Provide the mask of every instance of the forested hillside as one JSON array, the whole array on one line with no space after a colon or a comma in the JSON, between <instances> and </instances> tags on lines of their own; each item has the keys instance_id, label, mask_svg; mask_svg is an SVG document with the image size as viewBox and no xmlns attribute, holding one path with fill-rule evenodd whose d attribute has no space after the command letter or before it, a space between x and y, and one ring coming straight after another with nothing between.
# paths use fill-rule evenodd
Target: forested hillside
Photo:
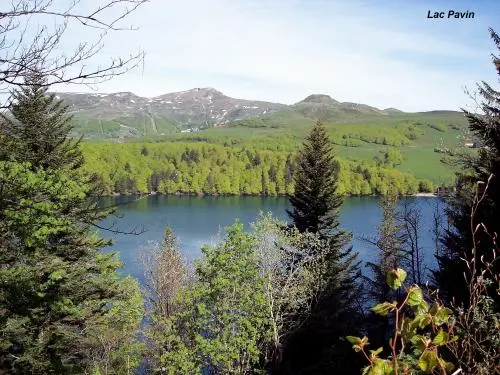
<instances>
[{"instance_id":1,"label":"forested hillside","mask_svg":"<svg viewBox=\"0 0 500 375\"><path fill-rule=\"evenodd\" d=\"M179 141L283 152L295 152L313 123L319 119L324 125L340 157L362 164L376 162L380 168L380 162L389 147L396 149L401 155L401 159L391 165L383 165L412 175L418 179L429 179L437 186L454 184L456 170L446 162L454 154L466 150L465 144L472 142L462 113L451 111L435 111L416 113L406 113L393 108L383 110L363 104L338 101L327 95L311 95L295 104L288 105L231 98L212 88L203 88L162 95L154 98L143 98L130 93L98 94L80 94L58 93L57 96L69 104L73 120L72 136L83 137L85 141L99 140L125 142L166 142ZM369 191L365 188L346 188L347 192ZM369 183L372 192L379 192L375 184ZM250 191L266 191L267 185L263 190L254 188ZM186 190L181 183L180 190ZM192 193L198 190L188 188ZM212 191L208 186L205 191ZM230 191L241 191L237 188Z\"/></svg>"},{"instance_id":2,"label":"forested hillside","mask_svg":"<svg viewBox=\"0 0 500 375\"><path fill-rule=\"evenodd\" d=\"M206 194L280 195L293 192L293 178L296 167L294 154L286 151L275 151L246 147L232 147L213 144L176 142L165 142L161 143L125 143L121 144L101 143L85 143L81 145L85 158L84 170L88 173L97 176L105 194L117 193L143 193L156 192L172 194L177 193ZM391 186L400 194L413 194L420 191L431 192L435 188L429 180L419 180L409 174L392 169L393 163L398 163L401 157L395 149L387 149L379 162L355 162L342 158L336 158L335 164L338 177L338 189L341 194L386 194Z\"/></svg>"},{"instance_id":3,"label":"forested hillside","mask_svg":"<svg viewBox=\"0 0 500 375\"><path fill-rule=\"evenodd\" d=\"M173 137L164 137L165 140L173 139L198 142L214 143L229 146L251 146L257 148L295 152L310 127L316 120L320 119L328 132L339 156L360 162L369 161L382 157L388 147L396 148L403 156L401 162L394 167L400 171L409 173L418 178L431 180L438 186L454 184L455 169L446 162L450 155L469 151L465 144L473 142L467 129L463 114L451 111L438 111L418 113L396 113L389 115L380 115L339 112L325 112L330 115L323 115L314 106L306 114L312 117L307 117L299 111L287 109L270 115L248 120L233 122L230 126L219 128L212 128L194 133L180 134Z\"/></svg>"}]
</instances>

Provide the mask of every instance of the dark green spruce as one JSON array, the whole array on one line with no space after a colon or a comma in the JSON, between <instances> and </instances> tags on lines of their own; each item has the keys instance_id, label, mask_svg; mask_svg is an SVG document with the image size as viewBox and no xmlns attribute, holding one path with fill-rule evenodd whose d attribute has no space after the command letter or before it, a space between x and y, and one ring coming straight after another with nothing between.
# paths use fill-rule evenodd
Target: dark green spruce
<instances>
[{"instance_id":1,"label":"dark green spruce","mask_svg":"<svg viewBox=\"0 0 500 375\"><path fill-rule=\"evenodd\" d=\"M481 223L487 228L487 233L481 226L476 232L476 267L481 268L480 259L491 262L494 248L499 246L498 240L494 241L495 233L500 235L500 93L485 82L481 82L478 86L478 91L482 100L479 114L463 110L469 122L469 128L479 148L477 153L462 155L458 161L462 167L457 179L457 189L456 196L450 200L447 215L452 227L446 234L444 240L445 250L443 254L438 254L439 270L434 274L435 280L444 298L450 303L453 299L457 304L467 303L469 296L468 287L463 275L467 271L466 264L461 259L465 255L470 259L472 255L473 244L472 229ZM475 215L471 226L471 214L473 199L476 193L477 182L483 182L479 189L479 196L482 195L489 179L489 185L484 199L480 204ZM490 28L491 37L500 52L500 37ZM499 309L499 296L493 284L490 295L496 302L496 308ZM493 63L500 77L500 58L493 55ZM500 272L500 266L498 260L493 270L497 276Z\"/></svg>"},{"instance_id":2,"label":"dark green spruce","mask_svg":"<svg viewBox=\"0 0 500 375\"><path fill-rule=\"evenodd\" d=\"M78 142L71 140L68 136L72 129L72 117L67 114L69 106L62 101L56 99L55 94L47 94L48 87L43 84L43 78L35 74L28 79L29 84L12 93L13 103L9 109L10 115L1 115L3 133L10 139L11 146L0 151L2 158L14 159L19 161L30 162L34 168L79 168L83 163L83 158L78 146Z\"/></svg>"},{"instance_id":3,"label":"dark green spruce","mask_svg":"<svg viewBox=\"0 0 500 375\"><path fill-rule=\"evenodd\" d=\"M29 79L21 90L14 93L14 102L9 113L0 119L0 266L0 373L19 374L57 374L106 373L131 373L138 364L141 345L137 340L136 333L143 314L142 299L136 280L118 277L117 269L122 265L113 254L100 251L109 243L97 234L94 225L110 212L97 210L97 204L90 196L94 189L92 181L82 175L79 169L82 158L77 142L67 140L71 129L71 117L67 115L67 106L52 95L48 95L37 77Z\"/></svg>"},{"instance_id":4,"label":"dark green spruce","mask_svg":"<svg viewBox=\"0 0 500 375\"><path fill-rule=\"evenodd\" d=\"M342 197L337 192L336 180L338 169L334 159L333 146L323 125L318 121L306 139L298 156L295 174L295 193L288 198L293 208L288 213L294 224L301 232L308 231L315 233L319 232L329 237L339 226L338 214L342 204Z\"/></svg>"},{"instance_id":5,"label":"dark green spruce","mask_svg":"<svg viewBox=\"0 0 500 375\"><path fill-rule=\"evenodd\" d=\"M302 150L298 154L294 179L295 183L295 193L289 198L292 208L288 213L294 225L302 232L308 231L319 234L328 250L325 257L324 287L314 304L311 314L302 327L296 332L285 346L280 372L292 374L320 374L324 373L349 374L357 372L360 368L359 359L350 352L350 347L343 339L349 330L356 331L359 326L360 296L359 278L360 272L356 254L349 245L352 235L340 229L339 214L343 199L337 192L337 182L338 166L334 159L333 146L323 125L318 121L304 142Z\"/></svg>"}]
</instances>

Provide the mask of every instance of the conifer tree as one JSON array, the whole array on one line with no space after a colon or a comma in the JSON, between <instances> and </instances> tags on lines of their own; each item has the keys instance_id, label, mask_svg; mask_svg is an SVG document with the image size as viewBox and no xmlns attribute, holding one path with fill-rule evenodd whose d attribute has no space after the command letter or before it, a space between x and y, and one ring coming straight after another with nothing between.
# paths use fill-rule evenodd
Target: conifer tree
<instances>
[{"instance_id":1,"label":"conifer tree","mask_svg":"<svg viewBox=\"0 0 500 375\"><path fill-rule=\"evenodd\" d=\"M333 147L324 127L318 120L304 143L303 147L298 156L295 174L295 192L289 198L293 210L287 211L294 225L300 232L309 231L315 233L320 233L329 237L339 226L338 216L342 203L342 196L337 193L336 186L336 170L334 160Z\"/></svg>"},{"instance_id":2,"label":"conifer tree","mask_svg":"<svg viewBox=\"0 0 500 375\"><path fill-rule=\"evenodd\" d=\"M135 280L119 277L116 271L122 265L113 254L99 251L110 243L91 231L93 225L107 215L109 211L99 211L95 201L90 196L95 186L77 169L82 159L77 143L67 140L71 127L65 105L46 93L37 78L15 94L17 101L12 107L10 113L2 118L2 131L0 163L0 373L27 374L119 373L131 372L139 363L140 346L135 335L142 316L142 298Z\"/></svg>"},{"instance_id":3,"label":"conifer tree","mask_svg":"<svg viewBox=\"0 0 500 375\"><path fill-rule=\"evenodd\" d=\"M35 72L26 78L26 85L13 92L13 103L9 109L10 115L1 115L1 122L2 132L13 143L4 152L8 150L9 154L4 156L13 159L31 163L34 168L57 168L70 167L74 169L79 168L84 161L78 146L78 142L73 140L68 137L72 129L72 117L67 114L69 106L62 101L57 99L54 93L47 94L48 87L45 85L44 78Z\"/></svg>"},{"instance_id":4,"label":"conifer tree","mask_svg":"<svg viewBox=\"0 0 500 375\"><path fill-rule=\"evenodd\" d=\"M343 199L337 191L336 179L338 172L337 164L335 163L332 144L323 125L318 121L304 142L303 149L299 152L295 174L295 193L289 197L292 208L288 213L295 227L301 232L318 233L327 249L324 259L325 271L322 275L325 285L314 304L309 319L290 341L284 352L284 372L293 373L351 373L357 362L348 351L349 347L339 339L347 329L357 329L360 290L357 281L360 276L359 263L356 256L349 244L352 235L340 229L339 214Z\"/></svg>"},{"instance_id":5,"label":"conifer tree","mask_svg":"<svg viewBox=\"0 0 500 375\"><path fill-rule=\"evenodd\" d=\"M464 272L468 272L463 258L470 259L473 246L473 236L471 232L475 231L476 248L475 261L476 268L481 266L480 258L484 256L484 261L491 262L495 245L495 234L500 236L500 93L484 81L477 87L482 100L479 113L474 113L464 110L465 115L468 120L471 133L476 137L476 143L480 145L477 154L462 155L459 162L463 168L458 176L456 196L451 200L446 214L453 228L446 233L444 241L445 247L444 253L438 256L439 270L434 273L435 281L441 292L442 296L450 302L454 300L458 304L469 302L468 290L464 276ZM483 192L489 179L489 182L485 197L477 208L471 223L471 212L477 183L481 181L479 196ZM500 52L500 37L490 28L491 37ZM500 57L493 55L493 63L500 77ZM496 299L498 309L498 294L493 286L491 296ZM494 273L500 274L498 261L494 269ZM476 230L478 224L485 225L480 227Z\"/></svg>"}]
</instances>

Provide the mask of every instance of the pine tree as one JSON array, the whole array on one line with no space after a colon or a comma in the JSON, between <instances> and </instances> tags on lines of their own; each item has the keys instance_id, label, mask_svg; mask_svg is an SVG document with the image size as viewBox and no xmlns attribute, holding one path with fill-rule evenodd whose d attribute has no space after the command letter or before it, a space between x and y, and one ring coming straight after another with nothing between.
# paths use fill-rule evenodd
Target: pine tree
<instances>
[{"instance_id":1,"label":"pine tree","mask_svg":"<svg viewBox=\"0 0 500 375\"><path fill-rule=\"evenodd\" d=\"M373 278L364 277L368 283L368 287L367 291L372 303L380 303L388 300L392 300L394 296L391 293L391 288L387 285L386 278L387 273L392 270L401 267L403 262L404 238L401 225L396 218L397 212L396 208L397 202L397 196L394 194L390 194L381 198L380 204L383 217L378 229L378 236L373 239L366 239L367 242L375 246L378 251L378 258L376 262L367 262L367 266L372 272Z\"/></svg>"},{"instance_id":2,"label":"pine tree","mask_svg":"<svg viewBox=\"0 0 500 375\"><path fill-rule=\"evenodd\" d=\"M298 156L295 174L295 192L289 198L293 211L287 211L294 224L301 232L308 231L328 235L339 227L338 217L342 202L342 197L336 192L336 176L338 172L335 167L333 149L332 144L323 125L318 121L303 144L303 148Z\"/></svg>"},{"instance_id":3,"label":"pine tree","mask_svg":"<svg viewBox=\"0 0 500 375\"><path fill-rule=\"evenodd\" d=\"M481 257L487 262L491 262L495 245L493 236L500 233L500 92L495 90L484 81L477 88L482 98L481 113L464 112L468 120L471 133L477 138L477 142L481 147L476 155L461 156L459 162L462 166L462 170L457 179L457 194L450 202L447 216L453 228L446 233L444 241L445 253L438 256L439 270L434 273L435 282L439 288L443 297L450 302L454 299L457 304L465 303L469 300L468 289L464 276L467 271L466 265L462 258L472 259L473 239L471 228L481 223L487 228L489 235L480 227L475 233L476 251L476 267L481 267ZM471 212L477 184L481 181L479 195L481 195L490 176L492 176L484 199L479 206L471 224ZM500 52L500 37L490 28L491 37ZM493 62L500 77L500 57L493 55ZM498 306L498 294L493 286L491 296L496 299ZM495 273L500 274L499 262L496 262Z\"/></svg>"},{"instance_id":4,"label":"pine tree","mask_svg":"<svg viewBox=\"0 0 500 375\"><path fill-rule=\"evenodd\" d=\"M3 117L2 123L3 135L0 149L5 151L0 158L0 373L45 374L97 373L106 369L124 373L131 370L139 364L140 345L135 337L142 315L142 298L136 281L129 278L120 278L116 271L122 265L113 254L100 251L108 242L93 232L92 226L109 213L98 210L96 201L90 198L95 186L77 169L82 159L76 142L67 140L71 128L64 104L47 95L36 80L14 95L18 101L12 106L10 115Z\"/></svg>"},{"instance_id":5,"label":"pine tree","mask_svg":"<svg viewBox=\"0 0 500 375\"><path fill-rule=\"evenodd\" d=\"M298 154L295 176L295 192L289 199L293 210L287 211L295 226L301 232L318 233L328 250L324 258L325 270L323 277L325 286L316 300L309 319L290 341L284 351L284 372L293 373L351 373L358 362L349 351L349 346L339 340L349 329L357 329L356 325L358 321L360 288L357 282L360 276L359 263L356 255L348 245L351 238L350 234L340 229L339 214L343 199L337 192L336 179L338 172L333 153L333 146L322 124L318 121L304 142L302 151Z\"/></svg>"},{"instance_id":6,"label":"pine tree","mask_svg":"<svg viewBox=\"0 0 500 375\"><path fill-rule=\"evenodd\" d=\"M34 168L56 168L69 167L73 169L79 168L83 162L83 157L78 147L78 141L71 140L68 136L72 129L72 117L67 115L69 106L62 101L57 99L55 94L47 94L48 87L44 83L44 78L35 73L26 79L26 84L20 89L13 92L13 103L9 109L10 115L1 114L0 122L2 131L12 144L7 148L9 153L8 158L31 163Z\"/></svg>"}]
</instances>

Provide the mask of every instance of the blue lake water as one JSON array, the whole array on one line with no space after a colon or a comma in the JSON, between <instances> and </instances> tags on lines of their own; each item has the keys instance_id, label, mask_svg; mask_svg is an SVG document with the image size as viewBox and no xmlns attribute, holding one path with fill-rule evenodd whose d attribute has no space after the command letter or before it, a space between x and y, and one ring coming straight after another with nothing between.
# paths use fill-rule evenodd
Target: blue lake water
<instances>
[{"instance_id":1,"label":"blue lake water","mask_svg":"<svg viewBox=\"0 0 500 375\"><path fill-rule=\"evenodd\" d=\"M287 220L286 210L289 206L287 198L249 197L204 197L155 195L136 199L129 197L110 199L105 203L121 203L117 215L107 218L102 224L122 231L145 230L141 235L115 234L103 230L104 237L112 239L114 243L107 251L118 251L124 264L123 273L132 275L142 282L144 277L141 259L141 254L151 248L152 243L162 241L165 226L170 226L177 237L182 251L187 260L191 261L200 256L200 249L203 244L214 244L224 233L224 228L238 219L248 228L250 223L256 220L260 212L272 212L275 217ZM378 252L361 238L375 236L381 217L378 197L347 197L344 202L341 212L341 226L353 234L352 246L358 252L363 262L373 260ZM420 207L422 214L421 240L425 254L425 262L429 268L435 266L434 253L434 239L431 231L433 214L437 204L442 209L439 199L431 197L410 197L405 199Z\"/></svg>"}]
</instances>

